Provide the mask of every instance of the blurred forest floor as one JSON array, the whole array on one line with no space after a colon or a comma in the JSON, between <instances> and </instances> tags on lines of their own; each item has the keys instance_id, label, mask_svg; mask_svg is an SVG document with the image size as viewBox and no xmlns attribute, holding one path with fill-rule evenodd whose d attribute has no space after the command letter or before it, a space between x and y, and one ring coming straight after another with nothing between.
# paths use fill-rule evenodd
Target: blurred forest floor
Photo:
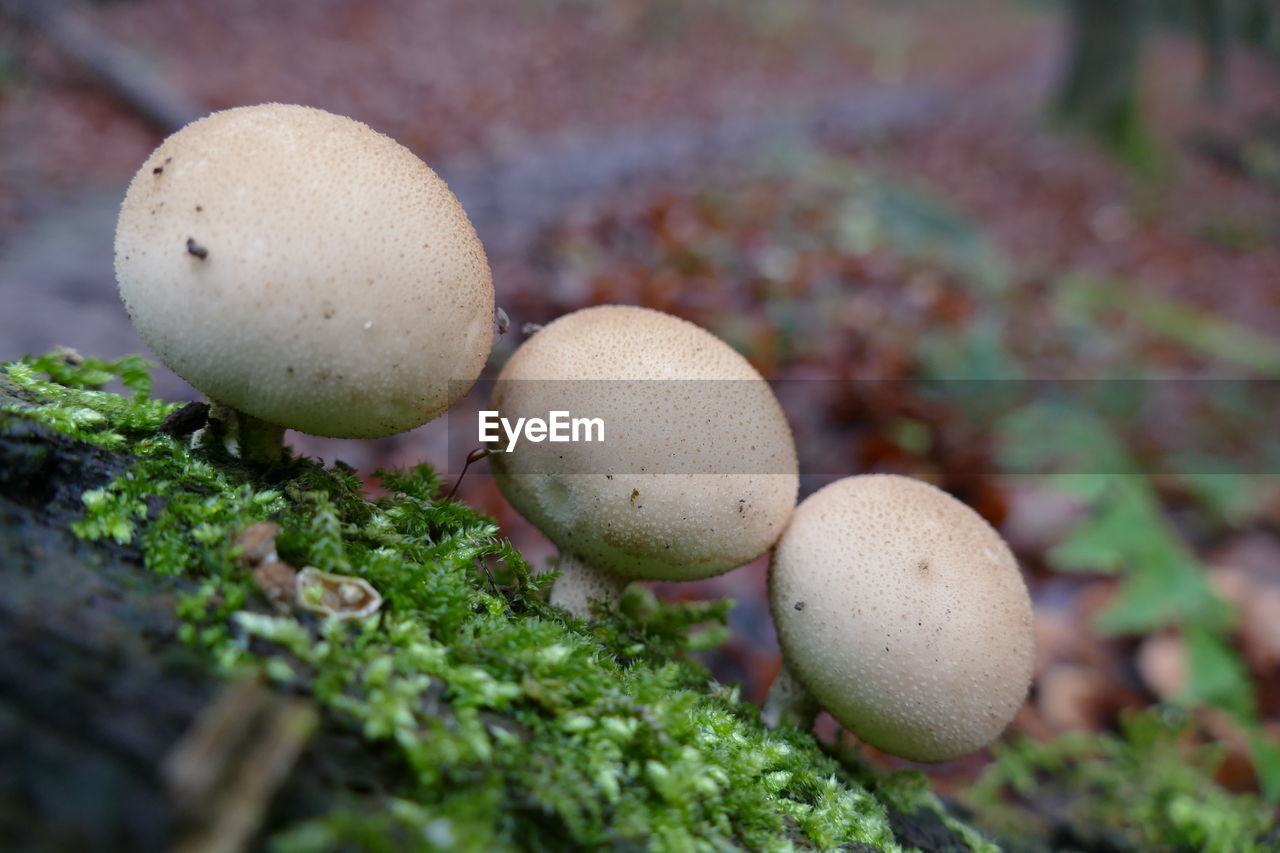
<instances>
[{"instance_id":1,"label":"blurred forest floor","mask_svg":"<svg viewBox=\"0 0 1280 853\"><path fill-rule=\"evenodd\" d=\"M1036 600L1040 642L1037 684L1014 728L1033 737L1114 727L1121 710L1189 696L1188 638L1206 631L1227 649L1231 684L1199 704L1229 705L1248 691L1258 724L1280 737L1280 502L1273 380L1280 376L1280 63L1237 50L1224 104L1199 98L1199 55L1192 40L1166 32L1153 39L1145 64L1146 108L1161 154L1147 175L1135 176L1086 141L1055 134L1045 114L1063 52L1063 22L1049 9L993 0L919 3L629 0L614 2L459 0L412 3L115 0L80 9L101 33L142 54L158 76L208 109L268 101L301 102L353 116L405 143L452 182L490 248L499 303L512 319L489 367L493 374L518 343L521 328L593 303L648 304L695 320L738 346L777 386L801 447L804 494L838 475L879 469L930 477L968 501L1005 532L1020 557ZM126 181L162 136L29 29L0 17L0 297L5 302L2 359L63 343L103 357L141 350L115 297L109 250L115 209ZM1108 426L1057 415L1038 431L1026 411L973 415L972 380L1020 380L1019 393L1035 395L1034 379L1137 380L1129 390L1175 386L1174 399ZM734 597L733 639L707 659L716 674L760 700L779 664L763 597L765 563L761 561L718 580L660 588L670 598ZM363 470L427 460L456 474L467 448L432 427L368 445L293 437L302 452L348 460ZM503 502L481 463L464 480L459 496L494 516L535 563L550 550ZM1121 577L1170 580L1153 550L1194 567L1203 587L1179 574L1183 603L1137 613ZM1199 735L1228 749L1219 778L1237 789L1254 787L1239 719L1207 710ZM983 755L929 770L944 791L971 777ZM1062 443L1111 455L1061 467ZM1044 477L1049 470L1094 474L1091 486ZM1140 493L1111 487L1120 473L1142 481ZM1225 601L1232 617L1196 620ZM1210 380L1192 392L1172 379ZM943 380L940 400L920 380ZM174 379L161 392L185 393Z\"/></svg>"}]
</instances>

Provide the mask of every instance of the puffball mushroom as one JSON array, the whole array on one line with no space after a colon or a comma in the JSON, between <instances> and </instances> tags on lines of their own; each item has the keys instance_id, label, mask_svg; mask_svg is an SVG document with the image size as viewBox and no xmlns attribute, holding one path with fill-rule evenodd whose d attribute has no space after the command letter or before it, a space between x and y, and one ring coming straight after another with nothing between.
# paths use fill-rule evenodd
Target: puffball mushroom
<instances>
[{"instance_id":1,"label":"puffball mushroom","mask_svg":"<svg viewBox=\"0 0 1280 853\"><path fill-rule=\"evenodd\" d=\"M554 409L603 419L604 442L524 443L490 457L497 483L511 504L560 548L559 577L551 601L585 616L590 599L614 599L630 579L691 580L713 576L753 560L773 545L794 509L798 486L796 453L790 429L772 390L748 362L724 342L692 323L649 308L601 306L577 311L548 324L523 343L501 371L492 394L492 408L512 422L521 417L544 417Z\"/></svg>"},{"instance_id":2,"label":"puffball mushroom","mask_svg":"<svg viewBox=\"0 0 1280 853\"><path fill-rule=\"evenodd\" d=\"M115 245L115 268L121 295L138 333L159 358L223 409L233 409L242 428L277 433L262 442L265 457L279 456L282 427L332 437L379 437L411 429L441 414L466 392L484 366L492 343L494 293L485 252L464 210L443 181L407 148L353 119L298 105L266 104L215 112L170 135L149 157L130 184L119 215Z\"/></svg>"},{"instance_id":3,"label":"puffball mushroom","mask_svg":"<svg viewBox=\"0 0 1280 853\"><path fill-rule=\"evenodd\" d=\"M866 742L892 754L919 761L943 761L975 750L993 741L1012 719L1024 699L1032 675L1034 648L1031 601L1014 558L998 533L971 508L930 484L897 475L864 475L842 479L819 490L800 504L775 550L770 569L770 601L785 665L766 702L765 717L774 725L782 718L810 726L817 704Z\"/></svg>"}]
</instances>

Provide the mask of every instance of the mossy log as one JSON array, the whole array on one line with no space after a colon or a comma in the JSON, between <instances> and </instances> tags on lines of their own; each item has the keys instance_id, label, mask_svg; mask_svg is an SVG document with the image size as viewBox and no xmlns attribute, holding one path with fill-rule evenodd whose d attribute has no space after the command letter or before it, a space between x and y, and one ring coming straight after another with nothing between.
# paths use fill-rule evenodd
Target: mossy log
<instances>
[{"instance_id":1,"label":"mossy log","mask_svg":"<svg viewBox=\"0 0 1280 853\"><path fill-rule=\"evenodd\" d=\"M793 725L765 728L759 710L690 659L706 622L723 624L727 603L664 605L634 585L615 606L576 620L547 603L549 576L535 576L490 520L439 494L441 482L428 467L380 474L391 495L369 502L350 469L290 459L262 470L192 445L188 434L206 424L207 408L151 401L147 372L136 358L107 363L63 353L0 366L0 773L0 836L5 850L456 850L460 851L689 850L993 851L1000 848L929 791L921 774L878 772L845 746L824 745ZM980 781L969 799L1018 851L1160 849L1275 850L1274 810L1212 783L1212 755L1189 756L1160 715L1135 720L1126 741L1106 736L1018 746ZM114 379L130 386L132 398L96 390ZM322 584L308 595L300 578Z\"/></svg>"},{"instance_id":2,"label":"mossy log","mask_svg":"<svg viewBox=\"0 0 1280 853\"><path fill-rule=\"evenodd\" d=\"M636 586L614 607L577 621L547 603L549 578L535 575L490 521L440 494L440 480L427 468L381 474L390 496L366 501L351 470L292 459L262 470L191 447L187 434L203 425L204 409L150 400L146 372L134 358L110 364L61 354L0 366L0 573L0 834L6 850L653 850L993 851L1000 849L927 789L923 775L879 773L846 748L823 745L793 725L765 728L758 710L689 659L702 623L723 621L727 603L664 605ZM1016 790L1034 813L1006 814L1019 850L1127 849L1123 820L1081 825L1060 794L1040 806L1019 780L1029 767L1085 767L1051 749L1023 754L985 787L995 810ZM1170 838L1204 827L1237 826L1235 850L1255 850L1267 812L1214 791L1200 771L1159 773L1190 792ZM1119 792L1150 778L1148 754L1133 753L1132 772L1071 787ZM308 599L292 566L337 586ZM114 378L133 388L133 399L95 389ZM1159 785L1133 808L1169 799ZM1209 804L1203 822L1187 823L1187 809ZM337 613L354 588L358 613Z\"/></svg>"},{"instance_id":3,"label":"mossy log","mask_svg":"<svg viewBox=\"0 0 1280 853\"><path fill-rule=\"evenodd\" d=\"M267 690L250 679L231 683L212 669L206 657L177 638L183 621L175 613L175 597L193 586L192 581L158 575L145 569L140 547L105 540L84 541L69 530L84 513L83 492L105 486L131 464L131 456L73 439L50 427L11 415L0 415L0 639L5 651L0 657L0 832L6 850L98 850L235 849L271 829L324 811L336 785L370 792L392 785L397 771L349 727L327 723L308 737L311 703ZM266 741L272 721L301 720L304 728L294 735L299 753L270 790L251 790L249 802L227 789L280 745ZM199 758L184 753L193 738L232 699L236 716L252 725L234 725ZM200 761L215 777L203 782L204 798L195 800L181 778L183 758ZM12 384L0 383L0 403L20 402ZM234 821L269 805L267 813L236 829ZM253 724L254 706L267 725Z\"/></svg>"},{"instance_id":4,"label":"mossy log","mask_svg":"<svg viewBox=\"0 0 1280 853\"><path fill-rule=\"evenodd\" d=\"M765 730L755 709L685 656L698 623L723 618L725 605L662 606L642 592L594 621L572 620L547 603L547 582L533 576L488 520L436 495L439 483L428 469L383 476L395 496L370 504L349 471L293 460L265 471L206 455L164 432L190 432L192 414L147 398L145 372L128 360L112 364L55 357L7 366L0 380L0 635L0 835L10 850L458 849L463 850L564 850L833 849L864 851L995 849L919 784L875 779L869 768L831 758L806 732ZM279 604L246 569L234 535L264 518L277 523L279 560L356 574L386 599L382 612L362 621L331 618ZM121 376L137 391L132 400L94 387Z\"/></svg>"}]
</instances>

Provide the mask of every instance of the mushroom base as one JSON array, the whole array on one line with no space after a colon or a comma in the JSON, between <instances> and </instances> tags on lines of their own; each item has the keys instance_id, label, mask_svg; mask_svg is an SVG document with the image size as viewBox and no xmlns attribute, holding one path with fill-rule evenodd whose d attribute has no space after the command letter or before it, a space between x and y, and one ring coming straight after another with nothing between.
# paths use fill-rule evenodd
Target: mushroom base
<instances>
[{"instance_id":1,"label":"mushroom base","mask_svg":"<svg viewBox=\"0 0 1280 853\"><path fill-rule=\"evenodd\" d=\"M819 707L816 701L805 687L795 677L785 663L770 689L762 709L762 719L768 727L775 728L782 723L787 723L805 730L811 729L818 713Z\"/></svg>"},{"instance_id":2,"label":"mushroom base","mask_svg":"<svg viewBox=\"0 0 1280 853\"><path fill-rule=\"evenodd\" d=\"M575 555L567 552L561 552L558 565L560 576L552 587L550 602L567 610L575 617L585 618L590 616L590 605L593 600L611 604L618 601L629 580L594 568Z\"/></svg>"},{"instance_id":3,"label":"mushroom base","mask_svg":"<svg viewBox=\"0 0 1280 853\"><path fill-rule=\"evenodd\" d=\"M277 462L282 458L284 446L283 439L285 428L259 419L229 406L210 400L209 422L211 426L205 430L201 440L205 443L220 443L222 450L248 462L267 465Z\"/></svg>"}]
</instances>

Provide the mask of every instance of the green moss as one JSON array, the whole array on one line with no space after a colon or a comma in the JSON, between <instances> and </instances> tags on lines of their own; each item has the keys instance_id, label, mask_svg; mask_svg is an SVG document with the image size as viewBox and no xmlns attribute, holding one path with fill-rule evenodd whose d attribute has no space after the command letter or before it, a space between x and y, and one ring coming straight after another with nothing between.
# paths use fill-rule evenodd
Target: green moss
<instances>
[{"instance_id":1,"label":"green moss","mask_svg":"<svg viewBox=\"0 0 1280 853\"><path fill-rule=\"evenodd\" d=\"M1056 839L1074 848L1158 851L1198 850L1207 853L1263 853L1280 848L1276 811L1255 797L1230 793L1215 782L1212 775L1222 759L1222 751L1214 746L1188 747L1185 738L1187 717L1174 709L1156 709L1126 716L1122 735L1080 733L1062 736L1044 744L1025 739L997 748L997 760L968 793L968 804L979 810L992 830L1009 839Z\"/></svg>"},{"instance_id":2,"label":"green moss","mask_svg":"<svg viewBox=\"0 0 1280 853\"><path fill-rule=\"evenodd\" d=\"M906 848L896 840L885 802L900 812L943 812L917 776L879 778L853 760L826 755L810 735L789 727L769 732L735 688L715 683L688 653L722 640L728 603L664 605L640 587L629 590L618 607L590 622L570 619L545 600L551 575L536 575L490 520L439 494L441 481L429 467L379 474L390 496L368 502L352 469L292 459L264 471L200 454L156 429L176 407L150 400L145 369L137 359L72 364L57 354L3 368L24 399L6 406L6 414L40 421L72 436L130 454L134 462L106 487L85 492L78 536L139 545L147 569L189 581L176 603L183 639L224 672L257 669L281 688L309 695L326 709L326 725L354 731L395 769L390 790L341 794L336 809L275 831L269 845L283 851L325 850L345 845L374 850L557 850L600 847L680 851ZM238 532L264 519L279 523L278 554L291 565L364 577L386 602L378 615L354 622L275 612L235 557ZM976 849L991 849L976 832L945 815L953 836ZM134 391L131 399L96 389L117 378Z\"/></svg>"}]
</instances>

